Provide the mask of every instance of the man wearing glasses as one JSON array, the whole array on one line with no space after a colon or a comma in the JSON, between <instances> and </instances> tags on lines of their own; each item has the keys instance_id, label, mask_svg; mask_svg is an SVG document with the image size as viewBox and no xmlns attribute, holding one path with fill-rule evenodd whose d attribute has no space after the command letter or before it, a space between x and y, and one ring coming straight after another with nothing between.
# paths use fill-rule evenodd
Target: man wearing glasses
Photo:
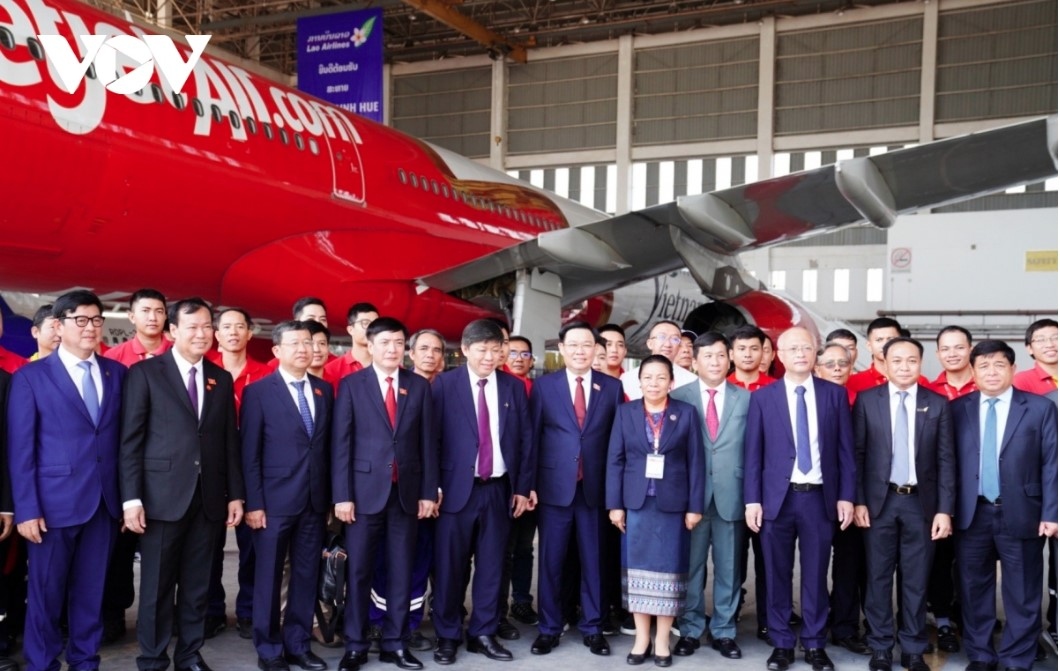
<instances>
[{"instance_id":1,"label":"man wearing glasses","mask_svg":"<svg viewBox=\"0 0 1060 671\"><path fill-rule=\"evenodd\" d=\"M101 611L107 565L115 540L122 507L117 484L122 390L126 369L122 364L95 356L104 321L100 299L91 292L79 290L62 295L53 306L61 342L56 354L25 366L13 376L7 420L10 471L12 478L15 520L20 535L28 541L28 594L24 654L31 669L57 668L63 646L63 606L67 607L66 623L69 630L66 658L70 668L97 668L103 631Z\"/></svg>"},{"instance_id":2,"label":"man wearing glasses","mask_svg":"<svg viewBox=\"0 0 1060 671\"><path fill-rule=\"evenodd\" d=\"M653 325L646 344L651 354L656 354L664 356L672 362L675 360L682 342L681 329L676 323L668 320L662 320ZM642 397L639 380L639 367L628 371L621 376L624 390L627 400L635 400ZM673 389L696 381L697 375L677 365L674 369Z\"/></svg>"},{"instance_id":3,"label":"man wearing glasses","mask_svg":"<svg viewBox=\"0 0 1060 671\"><path fill-rule=\"evenodd\" d=\"M817 377L845 387L851 375L853 362L849 350L840 342L829 341L819 350L817 363L815 367L815 373ZM856 393L848 389L848 397L851 407L855 401Z\"/></svg>"},{"instance_id":4,"label":"man wearing glasses","mask_svg":"<svg viewBox=\"0 0 1060 671\"><path fill-rule=\"evenodd\" d=\"M1027 351L1035 363L1032 369L1015 374L1012 385L1019 390L1041 395L1057 389L1058 363L1058 322L1052 319L1042 319L1031 324L1026 331L1025 342Z\"/></svg>"},{"instance_id":5,"label":"man wearing glasses","mask_svg":"<svg viewBox=\"0 0 1060 671\"><path fill-rule=\"evenodd\" d=\"M368 350L367 329L369 324L380 316L378 311L372 304L362 302L354 304L348 311L346 329L351 338L351 349L344 355L328 363L324 369L324 377L337 391L339 383L346 376L362 369L371 363L372 358Z\"/></svg>"}]
</instances>

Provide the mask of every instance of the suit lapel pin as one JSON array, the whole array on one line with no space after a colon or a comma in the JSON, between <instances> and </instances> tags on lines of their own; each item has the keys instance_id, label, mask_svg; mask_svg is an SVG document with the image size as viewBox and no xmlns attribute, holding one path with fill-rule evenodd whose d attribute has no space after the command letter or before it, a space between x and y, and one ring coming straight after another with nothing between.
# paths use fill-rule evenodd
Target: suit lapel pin
<instances>
[{"instance_id":1,"label":"suit lapel pin","mask_svg":"<svg viewBox=\"0 0 1060 671\"><path fill-rule=\"evenodd\" d=\"M406 388L399 388L398 394L403 396L407 396L408 392Z\"/></svg>"},{"instance_id":2,"label":"suit lapel pin","mask_svg":"<svg viewBox=\"0 0 1060 671\"><path fill-rule=\"evenodd\" d=\"M670 421L675 421L677 420L677 416L673 414L672 413L669 417Z\"/></svg>"},{"instance_id":3,"label":"suit lapel pin","mask_svg":"<svg viewBox=\"0 0 1060 671\"><path fill-rule=\"evenodd\" d=\"M599 384L594 383L591 388L595 391L600 391L601 389L599 385Z\"/></svg>"},{"instance_id":4,"label":"suit lapel pin","mask_svg":"<svg viewBox=\"0 0 1060 671\"><path fill-rule=\"evenodd\" d=\"M505 402L503 407L507 409L509 407L509 403L507 402Z\"/></svg>"},{"instance_id":5,"label":"suit lapel pin","mask_svg":"<svg viewBox=\"0 0 1060 671\"><path fill-rule=\"evenodd\" d=\"M208 391L212 391L212 390L217 383L216 384L216 379L212 378L207 378L206 390Z\"/></svg>"},{"instance_id":6,"label":"suit lapel pin","mask_svg":"<svg viewBox=\"0 0 1060 671\"><path fill-rule=\"evenodd\" d=\"M314 388L314 394L317 396L323 396L323 395L320 389Z\"/></svg>"},{"instance_id":7,"label":"suit lapel pin","mask_svg":"<svg viewBox=\"0 0 1060 671\"><path fill-rule=\"evenodd\" d=\"M916 412L920 413L924 413L928 412L929 408L927 407L921 407L923 408L918 408L917 407Z\"/></svg>"}]
</instances>

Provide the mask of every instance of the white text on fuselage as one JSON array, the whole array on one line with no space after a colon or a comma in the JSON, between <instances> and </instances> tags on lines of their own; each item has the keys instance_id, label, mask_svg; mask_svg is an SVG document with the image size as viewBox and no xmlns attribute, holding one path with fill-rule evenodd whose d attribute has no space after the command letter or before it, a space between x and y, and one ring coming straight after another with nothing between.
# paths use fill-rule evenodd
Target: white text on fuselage
<instances>
[{"instance_id":1,"label":"white text on fuselage","mask_svg":"<svg viewBox=\"0 0 1060 671\"><path fill-rule=\"evenodd\" d=\"M27 40L41 34L58 34L67 36L79 58L84 58L85 49L78 35L131 35L142 37L147 31L114 19L98 21L66 9L58 9L42 0L0 0L0 27L9 30L15 39L16 50L0 49L0 86L33 87L50 80L56 91L47 93L47 108L59 128L74 134L89 134L102 124L108 100L122 97L136 104L156 105L154 98L147 94L109 95L98 78L85 80L79 94L67 95L58 82L58 75L48 63L32 59L26 47ZM253 119L259 124L267 123L311 136L327 136L329 140L361 144L361 139L349 118L334 107L254 77L240 68L205 55L196 64L183 93L184 102L198 98L206 113L188 116L194 119L193 134L203 136L221 132L239 142L248 138L246 123L215 123L210 112L215 105L226 120L233 112L240 120ZM162 77L163 105L175 106L174 93ZM119 76L135 69L139 64L118 56Z\"/></svg>"}]
</instances>

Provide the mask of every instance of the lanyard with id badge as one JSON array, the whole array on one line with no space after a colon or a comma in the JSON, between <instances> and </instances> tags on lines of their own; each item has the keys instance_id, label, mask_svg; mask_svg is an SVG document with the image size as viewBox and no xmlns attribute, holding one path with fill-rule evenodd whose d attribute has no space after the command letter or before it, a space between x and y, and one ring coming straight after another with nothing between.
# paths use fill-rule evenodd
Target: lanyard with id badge
<instances>
[{"instance_id":1,"label":"lanyard with id badge","mask_svg":"<svg viewBox=\"0 0 1060 671\"><path fill-rule=\"evenodd\" d=\"M660 437L665 419L669 401L667 398L667 402L659 416L658 424L653 420L651 414L645 405L645 413L648 424L653 436L653 453L646 455L645 477L649 479L660 480L664 478L665 456L659 453Z\"/></svg>"}]
</instances>

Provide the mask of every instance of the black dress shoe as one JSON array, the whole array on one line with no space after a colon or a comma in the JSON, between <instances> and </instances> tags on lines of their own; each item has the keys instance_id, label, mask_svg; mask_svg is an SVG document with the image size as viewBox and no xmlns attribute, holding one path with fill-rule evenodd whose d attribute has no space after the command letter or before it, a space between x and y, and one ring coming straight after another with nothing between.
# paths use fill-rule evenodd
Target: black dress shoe
<instances>
[{"instance_id":1,"label":"black dress shoe","mask_svg":"<svg viewBox=\"0 0 1060 671\"><path fill-rule=\"evenodd\" d=\"M770 671L786 671L794 662L794 649L790 648L775 648L767 661L767 668Z\"/></svg>"},{"instance_id":2,"label":"black dress shoe","mask_svg":"<svg viewBox=\"0 0 1060 671\"><path fill-rule=\"evenodd\" d=\"M903 653L901 656L901 665L910 671L930 671L930 666L925 662L923 654L907 654Z\"/></svg>"},{"instance_id":3,"label":"black dress shoe","mask_svg":"<svg viewBox=\"0 0 1060 671\"><path fill-rule=\"evenodd\" d=\"M890 650L873 650L871 653L871 658L868 666L871 671L890 671L893 664L893 658Z\"/></svg>"},{"instance_id":4,"label":"black dress shoe","mask_svg":"<svg viewBox=\"0 0 1060 671\"><path fill-rule=\"evenodd\" d=\"M871 650L857 635L840 638L833 636L832 643L853 653L861 655L867 655L871 654Z\"/></svg>"},{"instance_id":5,"label":"black dress shoe","mask_svg":"<svg viewBox=\"0 0 1060 671\"><path fill-rule=\"evenodd\" d=\"M650 641L649 644L644 653L637 654L630 652L627 656L626 661L628 665L640 665L644 663L646 659L652 657L653 653L653 645Z\"/></svg>"},{"instance_id":6,"label":"black dress shoe","mask_svg":"<svg viewBox=\"0 0 1060 671\"><path fill-rule=\"evenodd\" d=\"M305 651L297 654L285 654L285 660L290 664L295 665L307 671L323 671L328 668L325 661L310 650Z\"/></svg>"},{"instance_id":7,"label":"black dress shoe","mask_svg":"<svg viewBox=\"0 0 1060 671\"><path fill-rule=\"evenodd\" d=\"M655 666L664 668L672 666L673 660L673 656L671 655L662 656L658 654L655 658Z\"/></svg>"},{"instance_id":8,"label":"black dress shoe","mask_svg":"<svg viewBox=\"0 0 1060 671\"><path fill-rule=\"evenodd\" d=\"M775 647L774 643L769 633L768 627L762 626L757 629L756 633L756 637L761 640L766 642L768 646Z\"/></svg>"},{"instance_id":9,"label":"black dress shoe","mask_svg":"<svg viewBox=\"0 0 1060 671\"><path fill-rule=\"evenodd\" d=\"M358 671L361 666L367 663L368 659L367 651L347 651L341 659L338 667L339 671Z\"/></svg>"},{"instance_id":10,"label":"black dress shoe","mask_svg":"<svg viewBox=\"0 0 1060 671\"><path fill-rule=\"evenodd\" d=\"M204 638L209 639L214 638L227 628L227 620L225 615L218 615L216 616L208 616L205 618L204 629Z\"/></svg>"},{"instance_id":11,"label":"black dress shoe","mask_svg":"<svg viewBox=\"0 0 1060 671\"><path fill-rule=\"evenodd\" d=\"M435 662L441 665L449 665L455 662L457 653L458 641L440 637L438 640L438 645L433 654Z\"/></svg>"},{"instance_id":12,"label":"black dress shoe","mask_svg":"<svg viewBox=\"0 0 1060 671\"><path fill-rule=\"evenodd\" d=\"M609 645L605 637L601 634L593 634L583 637L583 644L590 649L591 654L601 656L609 656L611 652Z\"/></svg>"},{"instance_id":13,"label":"black dress shoe","mask_svg":"<svg viewBox=\"0 0 1060 671\"><path fill-rule=\"evenodd\" d=\"M1035 656L1034 661L1038 662L1046 660L1047 655L1045 647L1044 647L1039 639L1036 646L1036 652Z\"/></svg>"},{"instance_id":14,"label":"black dress shoe","mask_svg":"<svg viewBox=\"0 0 1060 671\"><path fill-rule=\"evenodd\" d=\"M812 666L813 671L834 671L834 664L823 648L809 648L805 650L804 661Z\"/></svg>"},{"instance_id":15,"label":"black dress shoe","mask_svg":"<svg viewBox=\"0 0 1060 671\"><path fill-rule=\"evenodd\" d=\"M678 640L673 650L673 654L679 656L691 656L700 648L701 643L699 638L690 636L681 636Z\"/></svg>"},{"instance_id":16,"label":"black dress shoe","mask_svg":"<svg viewBox=\"0 0 1060 671\"><path fill-rule=\"evenodd\" d=\"M955 630L950 625L942 626L937 629L937 646L939 650L950 653L957 652L960 650L960 643Z\"/></svg>"},{"instance_id":17,"label":"black dress shoe","mask_svg":"<svg viewBox=\"0 0 1060 671\"><path fill-rule=\"evenodd\" d=\"M997 671L997 663L995 662L972 661L965 667L965 671Z\"/></svg>"},{"instance_id":18,"label":"black dress shoe","mask_svg":"<svg viewBox=\"0 0 1060 671\"><path fill-rule=\"evenodd\" d=\"M101 641L101 645L112 645L126 636L126 622L125 624L124 614L119 618L112 618L103 620L103 636ZM0 669L3 669L2 660L0 660Z\"/></svg>"},{"instance_id":19,"label":"black dress shoe","mask_svg":"<svg viewBox=\"0 0 1060 671\"><path fill-rule=\"evenodd\" d=\"M731 659L738 659L742 658L742 651L734 639L730 638L721 638L713 640L711 645L713 649L717 651L724 657Z\"/></svg>"},{"instance_id":20,"label":"black dress shoe","mask_svg":"<svg viewBox=\"0 0 1060 671\"><path fill-rule=\"evenodd\" d=\"M789 626L795 627L801 625L803 621L801 617L798 613L792 612L789 618Z\"/></svg>"},{"instance_id":21,"label":"black dress shoe","mask_svg":"<svg viewBox=\"0 0 1060 671\"><path fill-rule=\"evenodd\" d=\"M518 640L520 637L520 631L505 618L501 618L498 626L496 635L503 640Z\"/></svg>"},{"instance_id":22,"label":"black dress shoe","mask_svg":"<svg viewBox=\"0 0 1060 671\"><path fill-rule=\"evenodd\" d=\"M289 666L282 657L277 657L268 659L258 658L258 668L264 671L289 671Z\"/></svg>"},{"instance_id":23,"label":"black dress shoe","mask_svg":"<svg viewBox=\"0 0 1060 671\"><path fill-rule=\"evenodd\" d=\"M253 624L251 618L237 618L236 623L238 634L240 638L249 640L253 638Z\"/></svg>"},{"instance_id":24,"label":"black dress shoe","mask_svg":"<svg viewBox=\"0 0 1060 671\"><path fill-rule=\"evenodd\" d=\"M423 664L405 648L397 651L381 651L379 655L379 662L395 664L398 668L418 670L423 668Z\"/></svg>"},{"instance_id":25,"label":"black dress shoe","mask_svg":"<svg viewBox=\"0 0 1060 671\"><path fill-rule=\"evenodd\" d=\"M200 660L194 662L187 666L177 667L177 671L213 671L210 666L200 659Z\"/></svg>"},{"instance_id":26,"label":"black dress shoe","mask_svg":"<svg viewBox=\"0 0 1060 671\"><path fill-rule=\"evenodd\" d=\"M496 641L495 637L487 635L467 638L467 649L469 653L479 653L485 655L487 658L499 661L512 661L513 657L510 651L505 648Z\"/></svg>"},{"instance_id":27,"label":"black dress shoe","mask_svg":"<svg viewBox=\"0 0 1060 671\"><path fill-rule=\"evenodd\" d=\"M434 649L435 643L433 639L425 635L418 630L411 632L407 645L408 649L416 651L430 651Z\"/></svg>"},{"instance_id":28,"label":"black dress shoe","mask_svg":"<svg viewBox=\"0 0 1060 671\"><path fill-rule=\"evenodd\" d=\"M559 636L546 634L539 634L533 643L531 649L531 653L535 655L543 655L548 654L560 644Z\"/></svg>"}]
</instances>

